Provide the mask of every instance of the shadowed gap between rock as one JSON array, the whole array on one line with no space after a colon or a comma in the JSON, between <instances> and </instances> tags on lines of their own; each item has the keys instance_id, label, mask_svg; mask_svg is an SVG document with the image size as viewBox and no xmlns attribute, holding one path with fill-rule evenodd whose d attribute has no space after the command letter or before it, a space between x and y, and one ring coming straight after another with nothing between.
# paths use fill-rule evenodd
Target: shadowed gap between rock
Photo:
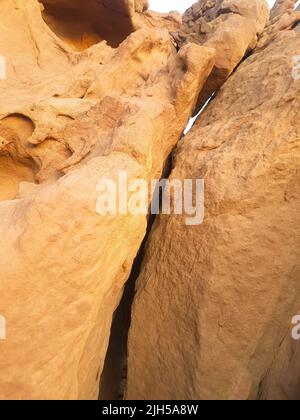
<instances>
[{"instance_id":1,"label":"shadowed gap between rock","mask_svg":"<svg viewBox=\"0 0 300 420\"><path fill-rule=\"evenodd\" d=\"M110 339L100 383L99 396L99 400L123 400L127 375L127 343L131 320L131 311L135 293L135 288L136 282L139 276L144 257L146 244L150 234L156 215L149 215L147 231L141 247L133 264L132 270L128 280L125 286L123 295L119 305L114 314L111 330ZM196 120L216 95L214 92L195 117L190 118L184 131L179 141L184 137L193 126ZM172 171L172 158L173 154L171 153L165 166L162 178L168 179Z\"/></svg>"},{"instance_id":2,"label":"shadowed gap between rock","mask_svg":"<svg viewBox=\"0 0 300 420\"><path fill-rule=\"evenodd\" d=\"M114 314L111 330L110 339L100 383L99 400L122 400L124 395L127 373L127 342L131 319L131 310L134 298L136 281L139 276L144 256L146 244L156 217L156 215L150 215L148 219L147 231L139 251L134 261L131 273L127 282L124 288L124 292L120 303ZM169 178L172 168L172 153L168 159L163 172L163 178Z\"/></svg>"}]
</instances>

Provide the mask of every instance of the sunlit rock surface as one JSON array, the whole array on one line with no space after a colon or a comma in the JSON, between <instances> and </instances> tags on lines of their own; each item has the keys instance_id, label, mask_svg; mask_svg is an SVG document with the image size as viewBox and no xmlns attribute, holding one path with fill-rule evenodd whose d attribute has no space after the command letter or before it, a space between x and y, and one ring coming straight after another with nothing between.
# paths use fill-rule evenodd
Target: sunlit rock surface
<instances>
[{"instance_id":1,"label":"sunlit rock surface","mask_svg":"<svg viewBox=\"0 0 300 420\"><path fill-rule=\"evenodd\" d=\"M205 218L203 224L196 227L185 226L185 216L160 216L154 224L137 284L130 329L127 388L126 399L300 399L299 345L291 336L292 318L299 312L300 302L300 172L300 80L294 77L293 61L300 51L299 24L275 31L273 22L269 22L273 29L264 35L265 43L239 67L199 118L195 126L177 148L171 179L199 178L205 180Z\"/></svg>"}]
</instances>

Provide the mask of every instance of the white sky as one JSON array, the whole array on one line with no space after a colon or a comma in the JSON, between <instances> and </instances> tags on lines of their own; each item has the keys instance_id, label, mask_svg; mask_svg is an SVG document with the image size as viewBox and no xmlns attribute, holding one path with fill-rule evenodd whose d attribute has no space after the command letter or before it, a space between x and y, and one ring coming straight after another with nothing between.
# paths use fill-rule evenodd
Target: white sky
<instances>
[{"instance_id":1,"label":"white sky","mask_svg":"<svg viewBox=\"0 0 300 420\"><path fill-rule=\"evenodd\" d=\"M195 0L149 0L150 8L152 10L154 10L160 12L168 12L172 10L177 10L181 12L182 13L193 4L197 1ZM267 0L271 7L274 4L275 0Z\"/></svg>"}]
</instances>

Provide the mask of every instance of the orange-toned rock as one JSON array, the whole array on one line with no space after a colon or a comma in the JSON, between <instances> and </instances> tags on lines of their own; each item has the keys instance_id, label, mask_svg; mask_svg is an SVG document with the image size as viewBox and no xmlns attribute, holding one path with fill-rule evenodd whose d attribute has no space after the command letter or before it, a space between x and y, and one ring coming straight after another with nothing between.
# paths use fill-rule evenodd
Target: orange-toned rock
<instances>
[{"instance_id":1,"label":"orange-toned rock","mask_svg":"<svg viewBox=\"0 0 300 420\"><path fill-rule=\"evenodd\" d=\"M271 12L270 16L272 20L286 13L292 12L295 8L295 7L297 0L276 0Z\"/></svg>"},{"instance_id":2,"label":"orange-toned rock","mask_svg":"<svg viewBox=\"0 0 300 420\"><path fill-rule=\"evenodd\" d=\"M271 42L276 38L279 33L293 28L297 26L297 24L300 20L300 9L295 9L296 0L277 0L274 5L271 11L269 24L268 24L259 41L257 49L264 48Z\"/></svg>"},{"instance_id":3,"label":"orange-toned rock","mask_svg":"<svg viewBox=\"0 0 300 420\"><path fill-rule=\"evenodd\" d=\"M134 22L140 13L147 9L148 5L147 0L90 0L87 2L83 0L39 0L41 7L43 17L51 29L73 49L80 51L102 40L106 40L110 46L117 47L136 27Z\"/></svg>"},{"instance_id":4,"label":"orange-toned rock","mask_svg":"<svg viewBox=\"0 0 300 420\"><path fill-rule=\"evenodd\" d=\"M182 23L182 17L180 13L175 11L167 13L160 13L153 11L148 10L143 13L134 15L134 25L136 28L145 27L167 28L170 32L179 31L181 27Z\"/></svg>"},{"instance_id":5,"label":"orange-toned rock","mask_svg":"<svg viewBox=\"0 0 300 420\"><path fill-rule=\"evenodd\" d=\"M145 180L160 176L167 158L183 131L195 105L197 96L213 67L214 50L189 44L177 52L167 29L145 28L135 32L130 23L134 16L134 6L141 13L144 2L123 1L105 2L113 7L103 9L102 2L12 0L1 2L0 49L6 63L6 79L0 81L0 315L6 322L6 340L0 340L0 399L97 399L101 372L109 338L112 317L121 297L123 288L146 231L146 215L100 216L96 211L99 178L117 179L119 170L127 170L129 180L139 177Z\"/></svg>"},{"instance_id":6,"label":"orange-toned rock","mask_svg":"<svg viewBox=\"0 0 300 420\"><path fill-rule=\"evenodd\" d=\"M264 29L269 17L269 9L266 0L199 0L183 14L183 24L180 30L173 34L180 47L187 42L193 42L202 45L208 46L216 50L216 59L213 71L210 77L204 87L199 97L197 111L216 90L217 91L245 56L256 46L259 36Z\"/></svg>"},{"instance_id":7,"label":"orange-toned rock","mask_svg":"<svg viewBox=\"0 0 300 420\"><path fill-rule=\"evenodd\" d=\"M205 110L192 130L179 145L170 179L205 179L205 220L201 226L185 226L185 216L161 216L156 220L148 243L145 257L139 278L133 307L129 341L127 399L213 399L290 398L299 397L299 344L291 339L291 323L300 306L300 171L300 79L294 77L293 60L300 52L300 27L295 24L290 30L279 31L270 43L247 59L236 71Z\"/></svg>"},{"instance_id":8,"label":"orange-toned rock","mask_svg":"<svg viewBox=\"0 0 300 420\"><path fill-rule=\"evenodd\" d=\"M0 399L96 399L110 335L112 319L147 229L147 214L101 215L97 212L99 180L104 177L117 182L120 171L127 171L128 181L138 178L146 182L161 176L167 161L195 108L221 86L237 65L256 45L269 16L265 0L202 0L182 17L178 13L160 14L148 10L148 0L1 0L0 33ZM288 357L292 345L286 333L293 307L299 308L298 292L293 299L287 290L293 284L297 293L298 253L298 142L299 126L294 121L299 109L298 82L291 80L289 57L299 46L298 15L286 8L290 2L277 3L270 23L259 41L258 52L242 66L220 94L189 137L180 147L173 177L207 177L207 219L202 227L188 229L173 218L158 221L149 246L134 312L130 344L128 396L143 397L217 398L258 396L265 399L284 391L292 395L297 379L292 370L299 365ZM285 333L286 340L278 353L274 352ZM269 366L269 370L258 390L258 382ZM282 365L290 372L283 378ZM158 371L163 377L153 380Z\"/></svg>"},{"instance_id":9,"label":"orange-toned rock","mask_svg":"<svg viewBox=\"0 0 300 420\"><path fill-rule=\"evenodd\" d=\"M266 376L260 385L259 394L259 398L262 400L300 400L300 344L299 339L295 340L292 335L292 331L288 330L287 334L279 347L275 358ZM300 315L300 307L296 313ZM299 326L296 331L300 331Z\"/></svg>"}]
</instances>

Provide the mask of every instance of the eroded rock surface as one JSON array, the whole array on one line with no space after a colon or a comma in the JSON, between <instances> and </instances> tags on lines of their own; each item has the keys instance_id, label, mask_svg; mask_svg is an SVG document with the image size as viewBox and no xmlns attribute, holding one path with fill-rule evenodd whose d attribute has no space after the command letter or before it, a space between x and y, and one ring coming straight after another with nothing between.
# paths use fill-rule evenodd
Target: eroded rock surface
<instances>
[{"instance_id":1,"label":"eroded rock surface","mask_svg":"<svg viewBox=\"0 0 300 420\"><path fill-rule=\"evenodd\" d=\"M199 0L183 14L183 24L179 31L172 33L180 47L187 42L193 42L202 45L208 46L216 50L216 59L213 71L209 79L199 97L197 111L202 106L213 93L219 89L247 53L254 49L257 44L258 38L264 29L269 17L269 10L267 2L263 0Z\"/></svg>"},{"instance_id":2,"label":"eroded rock surface","mask_svg":"<svg viewBox=\"0 0 300 420\"><path fill-rule=\"evenodd\" d=\"M198 94L212 69L215 52L211 49L189 44L177 52L167 29L146 28L135 31L132 23L137 9L140 14L145 8L144 2L123 1L105 2L14 0L2 0L1 4L0 51L6 61L6 80L0 80L0 246L0 314L6 318L7 339L0 342L0 399L60 399L97 398L99 382L108 342L113 313L119 302L123 287L144 236L147 222L145 215L101 216L96 213L97 183L101 177L117 180L119 170L127 170L129 182L132 178L148 179L160 176L167 157L179 138L194 108Z\"/></svg>"},{"instance_id":3,"label":"eroded rock surface","mask_svg":"<svg viewBox=\"0 0 300 420\"><path fill-rule=\"evenodd\" d=\"M260 386L258 397L262 400L293 400L300 401L300 349L299 342L292 337L292 331L289 329L286 336L280 345L274 360L272 364ZM296 313L300 314L300 307Z\"/></svg>"},{"instance_id":4,"label":"eroded rock surface","mask_svg":"<svg viewBox=\"0 0 300 420\"><path fill-rule=\"evenodd\" d=\"M99 215L96 211L99 178L117 180L120 170L127 171L129 181L136 178L148 181L160 177L168 157L178 141L192 113L220 87L244 57L258 44L257 53L245 62L210 106L192 132L179 147L172 178L206 178L206 217L204 225L194 228L184 226L181 219L161 217L156 222L139 282L129 345L128 398L269 398L274 395L295 395L295 384L300 383L292 371L298 366L287 332L290 318L299 307L299 121L299 82L291 79L291 56L299 51L299 15L291 10L291 2L278 1L267 29L262 33L268 18L266 0L200 0L183 18L177 13L161 14L147 10L148 2L143 0L1 0L0 53L6 64L5 79L0 79L0 315L6 322L6 340L0 340L0 399L93 399L98 397L99 383L109 339L112 319L147 228L147 215ZM290 372L284 378L283 365Z\"/></svg>"},{"instance_id":5,"label":"eroded rock surface","mask_svg":"<svg viewBox=\"0 0 300 420\"><path fill-rule=\"evenodd\" d=\"M291 323L300 306L300 172L300 80L293 77L293 58L300 52L300 35L296 15L291 15L295 23L281 30L272 29L272 37L266 36L264 45L241 65L200 117L197 123L177 149L171 179L205 179L205 221L198 227L185 226L185 216L161 216L155 221L138 283L132 314L129 343L127 399L198 399L299 398L299 344L291 339Z\"/></svg>"},{"instance_id":6,"label":"eroded rock surface","mask_svg":"<svg viewBox=\"0 0 300 420\"><path fill-rule=\"evenodd\" d=\"M258 48L264 48L277 37L279 33L287 30L295 28L295 30L299 31L299 26L296 25L300 22L300 6L295 10L296 0L277 0L274 5L271 11L270 18L269 22L262 35L260 39L258 44Z\"/></svg>"}]
</instances>

